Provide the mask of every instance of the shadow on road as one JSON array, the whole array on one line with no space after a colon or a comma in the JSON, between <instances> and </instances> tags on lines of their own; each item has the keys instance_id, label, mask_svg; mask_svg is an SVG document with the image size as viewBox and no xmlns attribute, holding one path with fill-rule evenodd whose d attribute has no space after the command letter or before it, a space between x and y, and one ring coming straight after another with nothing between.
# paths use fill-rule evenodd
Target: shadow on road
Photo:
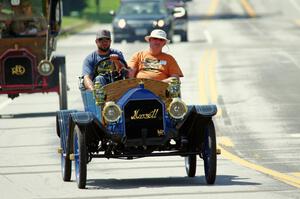
<instances>
[{"instance_id":1,"label":"shadow on road","mask_svg":"<svg viewBox=\"0 0 300 199\"><path fill-rule=\"evenodd\" d=\"M44 117L48 117L55 116L56 114L56 112L38 112L34 113L27 113L11 114L2 114L0 115L0 119L7 119L24 118L29 118Z\"/></svg>"},{"instance_id":2,"label":"shadow on road","mask_svg":"<svg viewBox=\"0 0 300 199\"><path fill-rule=\"evenodd\" d=\"M191 178L185 177L178 177L156 178L147 178L125 179L88 179L87 182L88 189L128 189L144 187L174 187L197 186L211 186L206 184L205 178L203 175L198 177ZM260 185L260 183L248 182L246 178L241 178L237 176L225 175L218 175L215 183L213 186L220 186L243 185Z\"/></svg>"}]
</instances>

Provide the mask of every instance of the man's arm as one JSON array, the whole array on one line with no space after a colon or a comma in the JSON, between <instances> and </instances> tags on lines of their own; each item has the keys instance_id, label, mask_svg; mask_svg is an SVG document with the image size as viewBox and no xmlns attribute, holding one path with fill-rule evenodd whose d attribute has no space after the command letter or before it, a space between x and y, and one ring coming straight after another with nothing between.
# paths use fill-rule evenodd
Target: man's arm
<instances>
[{"instance_id":1,"label":"man's arm","mask_svg":"<svg viewBox=\"0 0 300 199\"><path fill-rule=\"evenodd\" d=\"M179 80L180 79L179 75L175 74L171 74L170 77L167 78L161 81L168 83L173 79L176 78Z\"/></svg>"},{"instance_id":2,"label":"man's arm","mask_svg":"<svg viewBox=\"0 0 300 199\"><path fill-rule=\"evenodd\" d=\"M93 90L94 89L94 85L92 80L91 79L89 75L85 75L83 78L83 83L86 89L89 90Z\"/></svg>"}]
</instances>

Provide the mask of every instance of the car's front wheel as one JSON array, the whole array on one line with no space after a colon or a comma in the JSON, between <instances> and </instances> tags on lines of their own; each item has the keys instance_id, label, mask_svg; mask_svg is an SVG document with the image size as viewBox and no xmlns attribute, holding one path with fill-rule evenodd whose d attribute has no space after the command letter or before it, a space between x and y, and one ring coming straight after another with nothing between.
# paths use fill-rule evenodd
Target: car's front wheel
<instances>
[{"instance_id":1,"label":"car's front wheel","mask_svg":"<svg viewBox=\"0 0 300 199\"><path fill-rule=\"evenodd\" d=\"M185 166L186 172L189 178L190 177L194 177L196 173L197 160L196 155L189 155L185 157Z\"/></svg>"},{"instance_id":2,"label":"car's front wheel","mask_svg":"<svg viewBox=\"0 0 300 199\"><path fill-rule=\"evenodd\" d=\"M217 163L216 146L216 139L215 130L214 126L213 121L209 121L204 128L204 136L205 134L203 152L204 168L206 180L207 184L214 184L216 176Z\"/></svg>"}]
</instances>

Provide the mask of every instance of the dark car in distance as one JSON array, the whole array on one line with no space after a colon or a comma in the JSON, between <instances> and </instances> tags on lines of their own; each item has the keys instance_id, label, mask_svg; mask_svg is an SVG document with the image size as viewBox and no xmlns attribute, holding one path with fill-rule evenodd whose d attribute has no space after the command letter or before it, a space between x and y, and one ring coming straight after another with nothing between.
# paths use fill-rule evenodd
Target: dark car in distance
<instances>
[{"instance_id":1,"label":"dark car in distance","mask_svg":"<svg viewBox=\"0 0 300 199\"><path fill-rule=\"evenodd\" d=\"M188 13L186 3L186 1L182 0L167 0L167 5L168 9L172 10L174 14L174 34L179 35L180 35L180 39L185 42L188 41Z\"/></svg>"},{"instance_id":2,"label":"dark car in distance","mask_svg":"<svg viewBox=\"0 0 300 199\"><path fill-rule=\"evenodd\" d=\"M172 43L172 39L174 32L174 27L173 12L167 8L167 2L163 0L150 0L146 1L136 0L122 0L119 8L115 14L114 12L114 17L112 26L114 38L114 42L118 43L124 40L131 42L137 40L144 41L144 37L149 34L152 30L157 28L162 29L167 33L168 37Z\"/></svg>"}]
</instances>

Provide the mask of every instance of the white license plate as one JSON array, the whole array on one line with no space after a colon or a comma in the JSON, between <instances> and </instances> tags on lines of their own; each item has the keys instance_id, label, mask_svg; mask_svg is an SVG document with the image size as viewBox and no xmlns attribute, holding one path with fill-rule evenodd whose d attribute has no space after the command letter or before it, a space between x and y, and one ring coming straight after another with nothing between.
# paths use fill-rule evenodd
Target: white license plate
<instances>
[{"instance_id":1,"label":"white license plate","mask_svg":"<svg viewBox=\"0 0 300 199\"><path fill-rule=\"evenodd\" d=\"M135 34L138 35L145 35L145 37L147 33L147 29L137 29L136 31L135 29Z\"/></svg>"}]
</instances>

